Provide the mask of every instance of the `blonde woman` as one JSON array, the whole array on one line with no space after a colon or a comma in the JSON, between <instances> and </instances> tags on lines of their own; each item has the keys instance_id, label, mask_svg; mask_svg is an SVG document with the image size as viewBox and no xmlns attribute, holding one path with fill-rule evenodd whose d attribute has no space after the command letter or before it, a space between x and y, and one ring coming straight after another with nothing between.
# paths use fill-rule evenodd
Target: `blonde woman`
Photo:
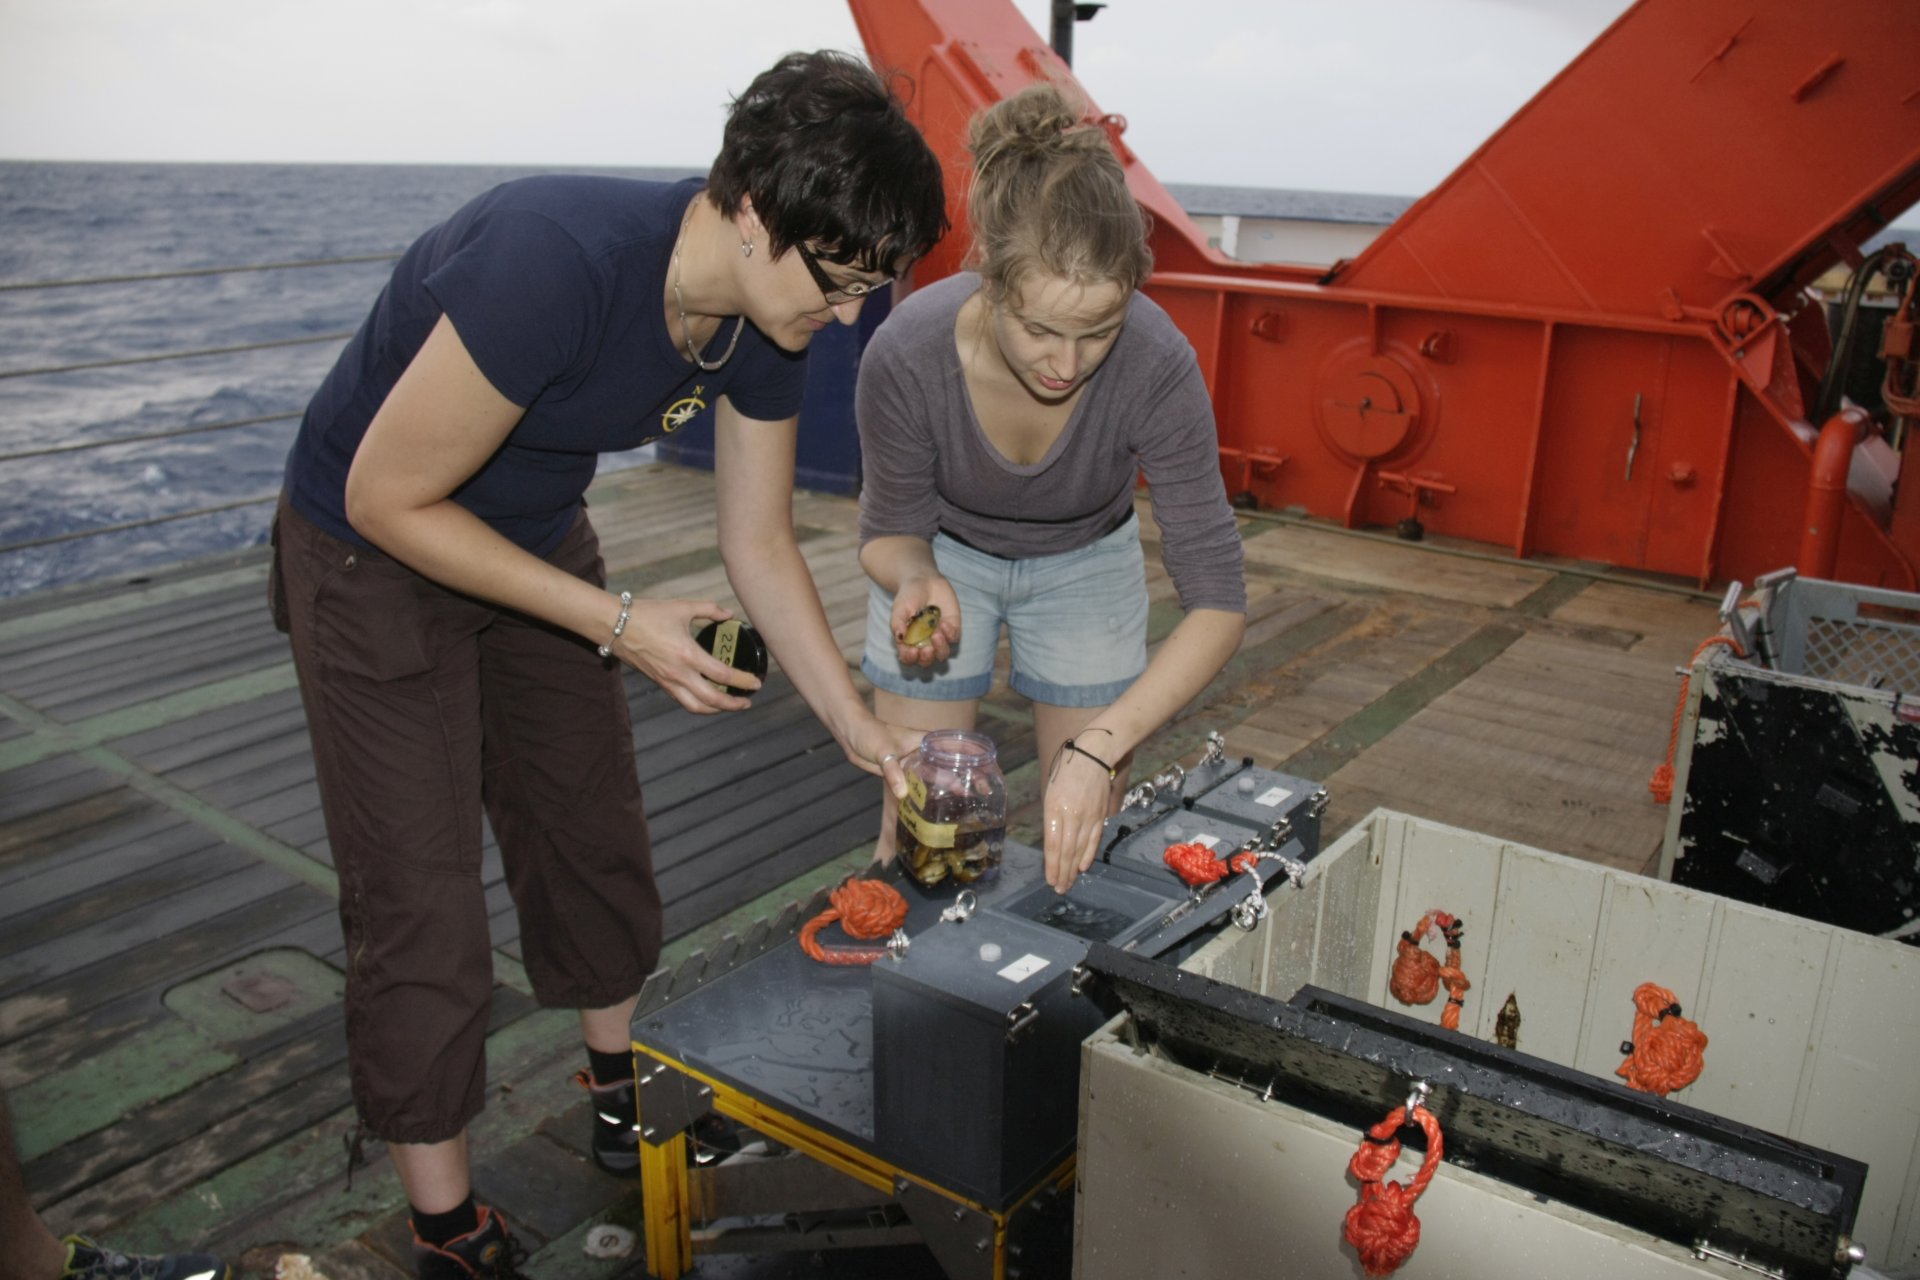
<instances>
[{"instance_id":1,"label":"blonde woman","mask_svg":"<svg viewBox=\"0 0 1920 1280\"><path fill-rule=\"evenodd\" d=\"M877 717L916 728L971 728L991 683L1001 628L1010 636L1012 688L1031 700L1045 781L1043 836L1047 881L1063 894L1096 857L1102 824L1125 792L1134 749L1200 691L1235 653L1245 626L1241 543L1220 475L1212 407L1192 349L1162 309L1138 292L1152 268L1145 220L1105 134L1055 85L1037 85L983 112L972 121L971 269L914 292L878 329L862 361L856 402L862 447L861 562L872 580L864 670L874 685ZM1149 662L1143 555L1134 510L1135 477L1146 476L1164 560L1186 615ZM887 793L877 857L894 856L895 798ZM940 610L938 629L924 639L908 625L930 605Z\"/></svg>"}]
</instances>

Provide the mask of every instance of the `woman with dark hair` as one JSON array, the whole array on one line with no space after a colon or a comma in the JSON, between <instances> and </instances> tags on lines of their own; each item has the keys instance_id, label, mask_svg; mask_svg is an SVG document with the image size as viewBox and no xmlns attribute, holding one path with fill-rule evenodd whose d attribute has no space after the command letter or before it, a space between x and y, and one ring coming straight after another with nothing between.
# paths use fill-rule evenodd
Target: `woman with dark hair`
<instances>
[{"instance_id":1,"label":"woman with dark hair","mask_svg":"<svg viewBox=\"0 0 1920 1280\"><path fill-rule=\"evenodd\" d=\"M971 123L970 270L916 291L879 328L862 359L856 404L862 444L861 561L872 580L864 670L875 686L875 712L888 721L928 729L971 728L992 682L1001 627L1010 635L1010 687L1031 699L1044 774L1043 845L1047 881L1063 893L1092 862L1105 818L1120 805L1135 748L1205 687L1238 648L1246 601L1241 543L1220 475L1212 406L1192 348L1164 311L1139 292L1151 270L1146 221L1104 132L1053 84L1038 84L980 113ZM1145 572L1134 507L1136 479L1144 473L1161 537L1161 555L1186 614L1148 662ZM877 857L894 855L894 796L888 795ZM936 630L910 625L939 611Z\"/></svg>"},{"instance_id":2,"label":"woman with dark hair","mask_svg":"<svg viewBox=\"0 0 1920 1280\"><path fill-rule=\"evenodd\" d=\"M719 545L732 585L751 616L780 619L767 636L781 666L854 763L904 789L895 758L918 739L873 717L853 687L794 537L791 518L795 433L809 340L829 323L854 323L866 294L886 286L937 241L945 227L939 165L880 78L844 54L788 55L734 101L709 181L660 184L605 177L543 176L507 183L479 197L414 243L310 405L290 455L276 526L274 606L293 643L340 893L346 945L348 1062L361 1125L387 1143L412 1206L422 1277L463 1279L509 1248L506 1224L470 1196L465 1128L481 1108L491 975L488 917L481 886L481 807L491 820L520 917L527 975L542 1005L579 1009L597 1118L593 1154L610 1171L638 1172L629 1020L636 993L658 958L662 923L620 669L631 665L696 714L741 710L758 682L704 652L690 630L730 615L715 603L611 594L582 499L601 453L635 448L713 407Z\"/></svg>"}]
</instances>

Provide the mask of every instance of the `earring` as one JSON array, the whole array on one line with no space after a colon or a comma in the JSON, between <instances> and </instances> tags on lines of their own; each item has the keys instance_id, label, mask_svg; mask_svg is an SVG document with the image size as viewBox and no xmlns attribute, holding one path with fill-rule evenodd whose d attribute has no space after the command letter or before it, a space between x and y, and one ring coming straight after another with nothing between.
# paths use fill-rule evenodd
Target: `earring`
<instances>
[{"instance_id":1,"label":"earring","mask_svg":"<svg viewBox=\"0 0 1920 1280\"><path fill-rule=\"evenodd\" d=\"M753 251L753 246L750 240L743 239L740 246L741 254L743 258L751 258Z\"/></svg>"}]
</instances>

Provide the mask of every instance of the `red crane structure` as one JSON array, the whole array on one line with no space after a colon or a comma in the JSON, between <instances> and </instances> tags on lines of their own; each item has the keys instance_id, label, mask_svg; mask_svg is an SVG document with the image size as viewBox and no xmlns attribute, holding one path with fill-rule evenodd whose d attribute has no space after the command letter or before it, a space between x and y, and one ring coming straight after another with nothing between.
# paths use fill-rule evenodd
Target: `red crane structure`
<instances>
[{"instance_id":1,"label":"red crane structure","mask_svg":"<svg viewBox=\"0 0 1920 1280\"><path fill-rule=\"evenodd\" d=\"M1329 268L1239 263L1218 252L1124 140L1125 120L1102 113L1136 196L1153 215L1157 270L1146 288L1193 342L1214 397L1227 490L1245 504L1301 510L1354 527L1417 521L1437 534L1711 583L1796 565L1803 573L1909 591L1920 585L1920 483L1900 484L1906 417L1916 415L1913 258L1896 248L1869 259L1862 246L1920 198L1920 5L1908 0L1640 0L1439 185L1354 258ZM921 282L955 271L965 254L966 121L973 112L1041 77L1071 82L1072 74L1008 0L848 0L872 61L915 80L912 112L945 165L955 232L915 272ZM1907 289L1903 309L1885 326L1886 404L1845 410L1837 394L1835 340L1808 284L1837 263L1882 270Z\"/></svg>"}]
</instances>

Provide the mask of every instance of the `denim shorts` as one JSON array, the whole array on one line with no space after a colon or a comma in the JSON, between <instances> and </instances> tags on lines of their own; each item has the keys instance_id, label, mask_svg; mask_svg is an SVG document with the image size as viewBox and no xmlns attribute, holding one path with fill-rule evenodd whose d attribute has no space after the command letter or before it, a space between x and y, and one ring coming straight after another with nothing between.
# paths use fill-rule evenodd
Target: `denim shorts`
<instances>
[{"instance_id":1,"label":"denim shorts","mask_svg":"<svg viewBox=\"0 0 1920 1280\"><path fill-rule=\"evenodd\" d=\"M1100 707L1115 701L1146 668L1148 603L1137 520L1129 516L1118 528L1092 544L1066 553L1015 560L984 553L941 533L931 540L936 566L952 585L961 608L962 637L947 662L930 667L901 666L890 630L892 596L876 585L870 587L866 649L861 668L876 688L910 698L945 701L979 699L990 691L1002 624L1010 637L1010 687L1032 701L1063 707Z\"/></svg>"}]
</instances>

